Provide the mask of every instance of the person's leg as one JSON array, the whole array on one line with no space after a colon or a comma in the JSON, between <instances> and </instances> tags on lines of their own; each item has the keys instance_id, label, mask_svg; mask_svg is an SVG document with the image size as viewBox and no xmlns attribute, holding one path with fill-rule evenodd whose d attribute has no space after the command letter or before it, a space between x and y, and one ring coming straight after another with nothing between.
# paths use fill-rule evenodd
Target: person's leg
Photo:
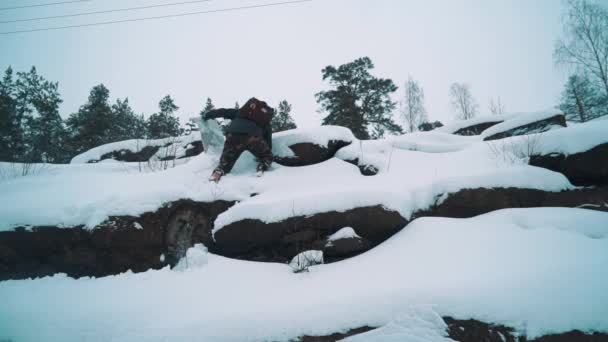
<instances>
[{"instance_id":1,"label":"person's leg","mask_svg":"<svg viewBox=\"0 0 608 342\"><path fill-rule=\"evenodd\" d=\"M248 150L257 158L258 164L258 171L264 171L268 170L271 165L273 161L273 157L272 152L267 142L260 136L253 136L249 138L245 147Z\"/></svg>"},{"instance_id":2,"label":"person's leg","mask_svg":"<svg viewBox=\"0 0 608 342\"><path fill-rule=\"evenodd\" d=\"M244 150L246 140L242 136L228 133L226 139L222 153L220 159L219 164L214 171L212 176L212 180L218 181L220 177L227 173L231 171L234 165Z\"/></svg>"}]
</instances>

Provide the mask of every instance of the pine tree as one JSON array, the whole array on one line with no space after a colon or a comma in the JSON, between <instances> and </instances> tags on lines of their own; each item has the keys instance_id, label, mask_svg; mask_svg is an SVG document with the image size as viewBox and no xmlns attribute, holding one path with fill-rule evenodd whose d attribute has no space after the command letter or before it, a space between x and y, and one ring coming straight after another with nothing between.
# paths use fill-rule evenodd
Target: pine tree
<instances>
[{"instance_id":1,"label":"pine tree","mask_svg":"<svg viewBox=\"0 0 608 342\"><path fill-rule=\"evenodd\" d=\"M11 162L15 160L15 155L16 145L20 137L21 133L18 126L18 121L17 105L14 96L14 88L13 71L11 67L8 67L3 78L0 82L0 161L4 161Z\"/></svg>"},{"instance_id":2,"label":"pine tree","mask_svg":"<svg viewBox=\"0 0 608 342\"><path fill-rule=\"evenodd\" d=\"M128 97L123 100L117 99L116 103L112 107L112 112L116 124L114 129L112 131L112 140L117 141L131 139L144 139L147 135L145 121L142 115L136 115L130 107Z\"/></svg>"},{"instance_id":3,"label":"pine tree","mask_svg":"<svg viewBox=\"0 0 608 342\"><path fill-rule=\"evenodd\" d=\"M240 106L238 102L239 101L235 102L235 106L234 109L238 109L236 110L240 109Z\"/></svg>"},{"instance_id":4,"label":"pine tree","mask_svg":"<svg viewBox=\"0 0 608 342\"><path fill-rule=\"evenodd\" d=\"M66 162L69 156L64 147L66 132L63 121L59 113L59 106L62 102L58 90L58 83L53 83L45 80L35 74L31 74L30 77L39 77L39 89L32 90L35 94L33 98L33 105L37 113L31 122L32 124L32 147L35 152L35 157L36 161L55 163L60 162Z\"/></svg>"},{"instance_id":5,"label":"pine tree","mask_svg":"<svg viewBox=\"0 0 608 342\"><path fill-rule=\"evenodd\" d=\"M565 88L562 94L560 108L570 120L584 122L600 115L603 103L597 90L598 88L593 85L586 74L574 74L569 77L565 85Z\"/></svg>"},{"instance_id":6,"label":"pine tree","mask_svg":"<svg viewBox=\"0 0 608 342\"><path fill-rule=\"evenodd\" d=\"M212 102L211 98L207 98L203 112L205 113L216 108L215 107Z\"/></svg>"},{"instance_id":7,"label":"pine tree","mask_svg":"<svg viewBox=\"0 0 608 342\"><path fill-rule=\"evenodd\" d=\"M6 71L0 86L0 129L2 136L0 140L1 149L0 158L8 161L29 163L40 162L63 162L69 157L65 151L64 146L65 127L59 113L59 105L62 101L58 91L58 84L47 81L42 76L38 75L36 68L32 67L29 72L18 72L16 80L13 80L13 70L9 67Z\"/></svg>"},{"instance_id":8,"label":"pine tree","mask_svg":"<svg viewBox=\"0 0 608 342\"><path fill-rule=\"evenodd\" d=\"M320 92L315 96L323 111L329 113L323 120L323 125L338 125L350 128L355 136L360 139L378 138L384 136L385 132L396 133L403 133L402 128L393 121L392 113L396 105L390 98L390 94L398 90L391 79L376 78L368 72L375 67L369 57L364 57L337 67L327 66L322 70L323 80L328 80L333 89Z\"/></svg>"},{"instance_id":9,"label":"pine tree","mask_svg":"<svg viewBox=\"0 0 608 342\"><path fill-rule=\"evenodd\" d=\"M173 115L179 108L174 102L170 95L166 95L159 103L159 112L151 115L148 119L147 124L149 138L156 139L171 137L174 137L180 135L180 126L178 118Z\"/></svg>"},{"instance_id":10,"label":"pine tree","mask_svg":"<svg viewBox=\"0 0 608 342\"><path fill-rule=\"evenodd\" d=\"M285 99L279 103L277 114L272 118L271 125L273 132L278 132L292 129L296 129L296 125L290 114L292 107Z\"/></svg>"},{"instance_id":11,"label":"pine tree","mask_svg":"<svg viewBox=\"0 0 608 342\"><path fill-rule=\"evenodd\" d=\"M108 102L109 98L109 91L102 83L92 88L89 95L87 103L80 107L79 111L70 115L67 121L71 139L70 144L74 154L78 154L95 147L112 142L112 131L115 127L114 117L112 109Z\"/></svg>"}]
</instances>

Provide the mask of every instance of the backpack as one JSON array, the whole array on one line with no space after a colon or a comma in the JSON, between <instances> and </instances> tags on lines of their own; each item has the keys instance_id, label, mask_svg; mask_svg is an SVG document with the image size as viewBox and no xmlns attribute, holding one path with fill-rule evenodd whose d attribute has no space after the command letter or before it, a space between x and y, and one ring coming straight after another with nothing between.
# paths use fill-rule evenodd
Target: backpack
<instances>
[{"instance_id":1,"label":"backpack","mask_svg":"<svg viewBox=\"0 0 608 342\"><path fill-rule=\"evenodd\" d=\"M242 118L247 119L254 122L261 127L265 127L269 125L274 114L274 110L263 101L261 101L255 98L250 98L239 110L239 116Z\"/></svg>"}]
</instances>

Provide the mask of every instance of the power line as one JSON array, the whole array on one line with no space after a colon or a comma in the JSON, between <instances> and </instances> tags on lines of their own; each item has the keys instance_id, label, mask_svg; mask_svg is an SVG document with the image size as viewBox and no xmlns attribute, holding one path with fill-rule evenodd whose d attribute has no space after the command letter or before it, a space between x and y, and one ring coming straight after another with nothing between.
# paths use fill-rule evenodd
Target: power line
<instances>
[{"instance_id":1,"label":"power line","mask_svg":"<svg viewBox=\"0 0 608 342\"><path fill-rule=\"evenodd\" d=\"M37 7L52 6L57 5L74 3L85 2L89 2L93 0L74 0L72 1L67 1L57 2L47 3L35 4L20 6L8 7L4 7L0 8L0 11L20 9Z\"/></svg>"},{"instance_id":2,"label":"power line","mask_svg":"<svg viewBox=\"0 0 608 342\"><path fill-rule=\"evenodd\" d=\"M271 3L256 5L244 6L211 10L194 12L190 12L170 15L148 17L102 22L64 26L35 29L11 31L0 32L0 35L5 35L23 33L57 30L73 28L89 27L131 22L136 22L150 20L162 19L189 16L212 13L234 11L250 9L285 5L308 2L312 2L314 0L294 0L292 1L287 1Z\"/></svg>"},{"instance_id":3,"label":"power line","mask_svg":"<svg viewBox=\"0 0 608 342\"><path fill-rule=\"evenodd\" d=\"M197 3L208 2L213 0L197 0L195 1L190 1L162 4L153 5L136 7L117 9L96 11L63 15L52 16L21 19L6 21L0 21L0 24L23 22L45 20L51 19L83 16L101 14L119 12L138 10L154 8L174 6Z\"/></svg>"}]
</instances>

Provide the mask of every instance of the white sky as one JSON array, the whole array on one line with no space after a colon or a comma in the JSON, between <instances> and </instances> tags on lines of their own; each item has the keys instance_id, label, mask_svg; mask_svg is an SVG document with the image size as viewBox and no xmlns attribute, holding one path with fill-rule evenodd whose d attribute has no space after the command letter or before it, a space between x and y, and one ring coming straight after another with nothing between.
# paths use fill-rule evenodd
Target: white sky
<instances>
[{"instance_id":1,"label":"white sky","mask_svg":"<svg viewBox=\"0 0 608 342\"><path fill-rule=\"evenodd\" d=\"M375 75L390 78L400 87L410 74L422 84L426 95L426 106L431 120L450 121L453 115L449 106L448 87L454 81L469 83L482 111L487 113L490 96L500 96L509 111L532 111L550 108L557 103L565 74L554 66L552 56L553 46L561 31L560 22L561 2L557 0L315 0L307 3L115 25L0 36L0 67L5 70L10 64L15 70L24 71L35 65L43 76L59 83L64 103L61 109L64 118L84 103L92 86L103 82L110 90L112 99L128 97L134 110L149 115L157 110L157 102L168 93L177 101L181 121L201 110L207 97L211 97L217 107L233 107L236 100L242 103L253 95L275 105L283 98L293 104L293 115L300 126L318 125L323 115L318 114L314 94L325 88L320 71L327 65L339 65L367 55L376 64ZM150 10L30 23L0 24L0 31L65 25L216 9L273 2L269 1L214 0L210 2ZM30 17L168 3L179 0L94 0L77 4L7 11L0 11L0 21ZM2 7L47 2L42 0L2 0Z\"/></svg>"}]
</instances>

